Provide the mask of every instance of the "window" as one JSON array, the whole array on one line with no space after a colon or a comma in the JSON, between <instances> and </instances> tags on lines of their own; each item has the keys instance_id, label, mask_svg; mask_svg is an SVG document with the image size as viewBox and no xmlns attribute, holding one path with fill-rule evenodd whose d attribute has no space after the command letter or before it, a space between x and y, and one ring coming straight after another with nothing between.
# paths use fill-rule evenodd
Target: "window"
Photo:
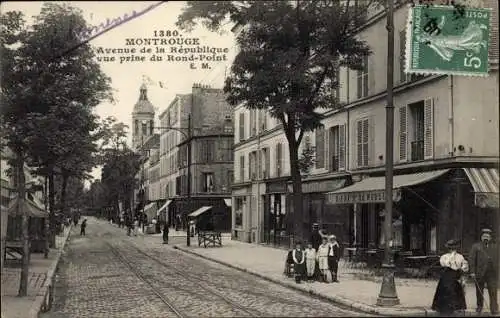
<instances>
[{"instance_id":1,"label":"window","mask_svg":"<svg viewBox=\"0 0 500 318\"><path fill-rule=\"evenodd\" d=\"M261 177L262 179L266 179L269 178L270 160L270 153L268 148L265 148L261 149L261 162L264 163L259 166L262 166L261 171Z\"/></svg>"},{"instance_id":2,"label":"window","mask_svg":"<svg viewBox=\"0 0 500 318\"><path fill-rule=\"evenodd\" d=\"M238 227L242 227L243 225L243 210L245 201L244 197L236 197L235 200L235 226Z\"/></svg>"},{"instance_id":3,"label":"window","mask_svg":"<svg viewBox=\"0 0 500 318\"><path fill-rule=\"evenodd\" d=\"M214 174L212 173L202 173L202 192L213 192L215 187L214 184Z\"/></svg>"},{"instance_id":4,"label":"window","mask_svg":"<svg viewBox=\"0 0 500 318\"><path fill-rule=\"evenodd\" d=\"M139 122L136 118L134 128L134 133L136 133L136 135L139 131Z\"/></svg>"},{"instance_id":5,"label":"window","mask_svg":"<svg viewBox=\"0 0 500 318\"><path fill-rule=\"evenodd\" d=\"M257 132L257 110L255 109L251 109L250 112L250 137L255 136Z\"/></svg>"},{"instance_id":6,"label":"window","mask_svg":"<svg viewBox=\"0 0 500 318\"><path fill-rule=\"evenodd\" d=\"M362 66L363 64L363 70L358 71L357 74L357 98L362 98L368 96L368 58L366 55L363 59Z\"/></svg>"},{"instance_id":7,"label":"window","mask_svg":"<svg viewBox=\"0 0 500 318\"><path fill-rule=\"evenodd\" d=\"M267 114L265 110L260 110L259 114L260 114L259 124L260 126L261 131L263 131L267 130Z\"/></svg>"},{"instance_id":8,"label":"window","mask_svg":"<svg viewBox=\"0 0 500 318\"><path fill-rule=\"evenodd\" d=\"M330 135L329 142L330 140L329 151L329 156L330 162L329 171L339 171L345 169L345 125L339 125L331 128L330 131Z\"/></svg>"},{"instance_id":9,"label":"window","mask_svg":"<svg viewBox=\"0 0 500 318\"><path fill-rule=\"evenodd\" d=\"M146 122L142 122L142 134L143 136L147 135L147 124Z\"/></svg>"},{"instance_id":10,"label":"window","mask_svg":"<svg viewBox=\"0 0 500 318\"><path fill-rule=\"evenodd\" d=\"M316 129L315 136L315 144L316 142L315 151L316 155L315 162L315 166L317 169L324 168L325 162L325 136L324 127L321 127Z\"/></svg>"},{"instance_id":11,"label":"window","mask_svg":"<svg viewBox=\"0 0 500 318\"><path fill-rule=\"evenodd\" d=\"M150 127L149 126L150 130L150 135L153 135L154 127L154 121L152 120L149 121Z\"/></svg>"},{"instance_id":12,"label":"window","mask_svg":"<svg viewBox=\"0 0 500 318\"><path fill-rule=\"evenodd\" d=\"M215 157L215 144L213 140L206 140L201 142L201 161L204 162L213 162Z\"/></svg>"},{"instance_id":13,"label":"window","mask_svg":"<svg viewBox=\"0 0 500 318\"><path fill-rule=\"evenodd\" d=\"M240 142L245 140L245 128L244 124L245 118L245 114L243 113L241 113L239 117L239 140Z\"/></svg>"},{"instance_id":14,"label":"window","mask_svg":"<svg viewBox=\"0 0 500 318\"><path fill-rule=\"evenodd\" d=\"M411 160L414 161L423 160L424 158L424 105L423 101L413 104L409 105L409 107L411 122L410 124L412 129L411 134Z\"/></svg>"},{"instance_id":15,"label":"window","mask_svg":"<svg viewBox=\"0 0 500 318\"><path fill-rule=\"evenodd\" d=\"M283 167L282 168L283 158L283 148L281 143L277 143L279 144L276 144L276 177L280 177L282 175L282 171Z\"/></svg>"},{"instance_id":16,"label":"window","mask_svg":"<svg viewBox=\"0 0 500 318\"><path fill-rule=\"evenodd\" d=\"M182 181L181 176L177 176L179 177L176 177L175 193L176 195L180 195L181 193L182 184L181 181Z\"/></svg>"},{"instance_id":17,"label":"window","mask_svg":"<svg viewBox=\"0 0 500 318\"><path fill-rule=\"evenodd\" d=\"M245 168L245 156L243 155L241 156L240 157L240 169L239 176L240 182L244 182L245 178L245 172L244 174Z\"/></svg>"},{"instance_id":18,"label":"window","mask_svg":"<svg viewBox=\"0 0 500 318\"><path fill-rule=\"evenodd\" d=\"M258 164L258 158L257 153L256 151L249 153L249 176L250 180L254 180L257 178Z\"/></svg>"},{"instance_id":19,"label":"window","mask_svg":"<svg viewBox=\"0 0 500 318\"><path fill-rule=\"evenodd\" d=\"M234 174L232 170L228 170L227 173L226 181L227 191L230 191L231 187L233 183Z\"/></svg>"},{"instance_id":20,"label":"window","mask_svg":"<svg viewBox=\"0 0 500 318\"><path fill-rule=\"evenodd\" d=\"M368 166L368 161L369 157L368 153L369 147L369 119L358 120L356 127L357 137L356 143L357 141L357 167L363 167Z\"/></svg>"}]
</instances>

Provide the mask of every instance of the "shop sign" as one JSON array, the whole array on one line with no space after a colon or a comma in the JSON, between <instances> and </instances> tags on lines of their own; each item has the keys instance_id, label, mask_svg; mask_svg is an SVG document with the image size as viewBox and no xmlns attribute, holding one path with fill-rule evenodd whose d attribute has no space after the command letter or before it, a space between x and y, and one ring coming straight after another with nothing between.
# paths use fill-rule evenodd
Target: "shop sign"
<instances>
[{"instance_id":1,"label":"shop sign","mask_svg":"<svg viewBox=\"0 0 500 318\"><path fill-rule=\"evenodd\" d=\"M464 8L460 10L452 6L434 6L418 5L410 9L407 31L406 68L407 73L458 75L473 76L488 76L488 55L492 9L486 8Z\"/></svg>"},{"instance_id":2,"label":"shop sign","mask_svg":"<svg viewBox=\"0 0 500 318\"><path fill-rule=\"evenodd\" d=\"M271 183L267 184L267 193L287 193L287 186L286 182L281 182L283 183Z\"/></svg>"},{"instance_id":3,"label":"shop sign","mask_svg":"<svg viewBox=\"0 0 500 318\"><path fill-rule=\"evenodd\" d=\"M332 193L328 195L328 203L333 204L344 204L367 203L385 203L385 190L377 190L375 191L354 192L344 193ZM393 201L399 201L401 197L400 189L394 189L393 192Z\"/></svg>"}]
</instances>

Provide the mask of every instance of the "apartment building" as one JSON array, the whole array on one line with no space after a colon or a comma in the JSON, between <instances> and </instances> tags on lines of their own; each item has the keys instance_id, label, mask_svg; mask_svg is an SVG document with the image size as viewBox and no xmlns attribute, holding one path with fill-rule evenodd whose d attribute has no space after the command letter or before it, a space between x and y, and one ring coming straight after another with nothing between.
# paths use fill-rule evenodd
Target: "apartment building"
<instances>
[{"instance_id":1,"label":"apartment building","mask_svg":"<svg viewBox=\"0 0 500 318\"><path fill-rule=\"evenodd\" d=\"M485 0L483 5L493 8L493 25L490 46L490 73L488 77L440 76L427 76L404 74L405 38L409 8L405 5L396 7L394 20L396 33L395 42L395 124L394 135L395 186L394 245L415 255L439 254L448 238L461 238L462 247L467 250L478 237L480 228L487 226L499 233L498 206L499 82L498 71L498 1ZM340 84L337 95L344 107L325 111L324 127L305 136L301 147L315 147L315 164L308 174L303 176L304 208L304 230L309 230L312 223L317 222L336 235L345 246L374 249L381 247L384 239L381 231L384 212L385 160L385 106L387 46L381 39L386 38L385 14L380 12L373 15L358 36L367 41L374 53L364 61L365 67L363 71L339 70ZM272 125L252 136L252 112L240 106L235 111L237 133L235 137L235 183L233 187L233 236L240 240L287 245L291 220L287 217L291 201L289 180L288 153L285 137L279 126ZM253 174L253 152L269 147L269 154L258 157L267 174Z\"/></svg>"},{"instance_id":2,"label":"apartment building","mask_svg":"<svg viewBox=\"0 0 500 318\"><path fill-rule=\"evenodd\" d=\"M215 217L218 228L230 230L230 191L233 175L233 154L232 150L233 134L233 128L232 109L225 100L222 90L211 88L205 85L193 84L191 94L178 94L166 109L160 116L161 128L160 158L161 172L161 183L164 189L167 200L159 213L165 212L169 221L172 226L179 222L181 226L185 226L190 212L200 216L202 212ZM191 165L188 166L188 143L191 143ZM188 168L191 174L190 187L188 192ZM187 130L191 126L191 135Z\"/></svg>"}]
</instances>

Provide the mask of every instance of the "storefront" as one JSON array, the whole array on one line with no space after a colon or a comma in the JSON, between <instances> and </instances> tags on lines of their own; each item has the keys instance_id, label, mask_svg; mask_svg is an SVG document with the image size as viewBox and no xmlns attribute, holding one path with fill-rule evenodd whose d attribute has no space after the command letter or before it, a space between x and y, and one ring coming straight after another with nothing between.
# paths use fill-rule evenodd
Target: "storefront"
<instances>
[{"instance_id":1,"label":"storefront","mask_svg":"<svg viewBox=\"0 0 500 318\"><path fill-rule=\"evenodd\" d=\"M313 223L318 223L320 227L328 233L335 234L340 243L352 244L352 206L346 205L336 205L327 203L326 196L328 192L340 189L350 183L350 178L346 176L334 179L312 180L304 180L302 188L303 194L303 206L304 218L303 227L304 239L309 240L311 233Z\"/></svg>"},{"instance_id":2,"label":"storefront","mask_svg":"<svg viewBox=\"0 0 500 318\"><path fill-rule=\"evenodd\" d=\"M479 239L480 229L486 226L498 230L498 169L460 168L417 172L418 173L395 175L393 181L394 185L393 194L394 209L393 218L393 245L395 249L413 257L428 255L440 255L444 250L444 243L451 238L460 239L462 252L466 254L473 243ZM352 185L328 194L328 202L337 205L352 205L354 212L354 240L353 247L366 250L378 250L384 247L384 237L382 229L385 201L385 176L366 177ZM481 203L485 207L478 207Z\"/></svg>"},{"instance_id":3,"label":"storefront","mask_svg":"<svg viewBox=\"0 0 500 318\"><path fill-rule=\"evenodd\" d=\"M291 219L289 213L289 203L290 204L287 193L287 185L286 181L279 181L277 182L270 182L266 184L266 191L264 197L264 232L263 243L276 246L289 247L290 245L290 229L292 229Z\"/></svg>"},{"instance_id":4,"label":"storefront","mask_svg":"<svg viewBox=\"0 0 500 318\"><path fill-rule=\"evenodd\" d=\"M250 241L250 222L252 210L251 205L251 187L244 186L242 187L233 189L232 196L232 230L232 239L248 242Z\"/></svg>"}]
</instances>

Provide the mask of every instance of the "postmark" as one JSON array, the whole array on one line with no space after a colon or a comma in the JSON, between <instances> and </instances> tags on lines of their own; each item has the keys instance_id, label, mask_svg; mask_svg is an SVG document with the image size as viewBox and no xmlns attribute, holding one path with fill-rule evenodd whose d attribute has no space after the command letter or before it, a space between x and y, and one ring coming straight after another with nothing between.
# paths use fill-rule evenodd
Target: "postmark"
<instances>
[{"instance_id":1,"label":"postmark","mask_svg":"<svg viewBox=\"0 0 500 318\"><path fill-rule=\"evenodd\" d=\"M408 44L406 48L406 73L459 75L472 76L487 76L489 69L488 56L490 33L491 9L477 8L462 8L459 13L454 6L433 6L420 5L410 8L407 32Z\"/></svg>"}]
</instances>

